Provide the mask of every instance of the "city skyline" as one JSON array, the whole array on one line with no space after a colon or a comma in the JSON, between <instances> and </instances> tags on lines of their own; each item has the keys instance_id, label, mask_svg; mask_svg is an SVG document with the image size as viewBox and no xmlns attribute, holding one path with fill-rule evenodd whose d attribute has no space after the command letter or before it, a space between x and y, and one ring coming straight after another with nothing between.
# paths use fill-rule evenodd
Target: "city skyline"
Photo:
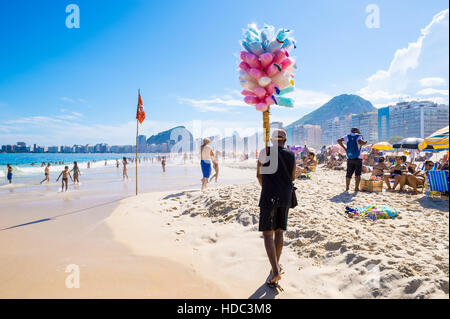
<instances>
[{"instance_id":1,"label":"city skyline","mask_svg":"<svg viewBox=\"0 0 450 319\"><path fill-rule=\"evenodd\" d=\"M329 119L320 124L299 124L287 129L288 144L295 145L307 145L315 147L335 144L337 139L347 134L352 127L358 127L369 143L375 143L381 141L387 141L392 137L414 137L425 138L446 125L449 120L449 106L428 101L411 101L409 102L402 102L372 111L355 114L350 113ZM69 153L130 153L136 151L136 145L110 145L106 143L66 146L52 146L40 147L36 144L27 148L26 143L18 141L16 145L2 145L0 152ZM151 136L148 140L146 135L138 135L138 152L143 153L172 152L176 142L172 137L172 131L182 129L174 135L180 142L180 137L189 137L189 142L183 145L183 152L190 152L196 149L201 143L201 138L193 138L192 133L184 127L176 127ZM232 148L236 151L236 137L238 137L241 143L247 143L242 149L248 149L248 141L254 144L253 148L258 149L262 146L262 132L240 137L238 131L228 136L218 135L202 136L210 138L214 147L225 149L225 144L232 138ZM271 128L284 128L283 122L271 122ZM161 141L157 143L149 143L151 139Z\"/></svg>"},{"instance_id":2,"label":"city skyline","mask_svg":"<svg viewBox=\"0 0 450 319\"><path fill-rule=\"evenodd\" d=\"M47 0L23 5L23 1L1 3L0 34L7 38L9 45L0 52L0 113L0 144L22 141L50 144L94 143L99 140L109 143L132 144L135 137L135 112L138 88L140 87L147 117L139 131L148 136L171 127L185 125L198 137L193 121L201 121L203 128L243 132L248 128L255 130L261 127L261 118L254 108L244 104L240 95L237 68L241 29L253 22L261 26L265 23L293 29L298 43L295 53L299 67L295 76L296 90L294 94L296 102L293 109L274 108L271 119L288 124L322 105L334 96L344 93L357 94L370 101L378 108L403 100L425 99L448 104L448 2L440 0L425 4L421 1L379 1L380 25L373 28L367 26L367 4L356 0L327 4L286 1L280 3L284 10L267 10L271 1L239 3L241 10L236 10L234 2L190 4L180 2L162 5L149 2L112 3L104 1L78 1L81 23L79 29L69 29L65 26L67 2L58 4ZM215 21L214 27L206 27L209 21ZM230 19L221 19L225 13Z\"/></svg>"}]
</instances>

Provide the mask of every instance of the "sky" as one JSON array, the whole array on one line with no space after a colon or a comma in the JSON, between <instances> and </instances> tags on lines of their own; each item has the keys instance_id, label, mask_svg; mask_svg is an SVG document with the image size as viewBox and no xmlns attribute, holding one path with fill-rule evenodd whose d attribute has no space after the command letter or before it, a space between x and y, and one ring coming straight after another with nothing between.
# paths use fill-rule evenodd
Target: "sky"
<instances>
[{"instance_id":1,"label":"sky","mask_svg":"<svg viewBox=\"0 0 450 319\"><path fill-rule=\"evenodd\" d=\"M229 136L235 131L244 136L262 128L262 114L243 102L237 69L242 31L251 22L261 27L266 24L292 30L298 46L293 52L298 68L295 74L295 108L273 107L271 113L271 120L289 124L340 94L358 94L380 108L399 101L418 99L448 104L449 80L449 16L448 1L382 0L252 1L157 1L135 0L110 1L100 0L17 0L0 2L0 144L14 144L19 141L46 146L105 143L119 145L135 143L137 94L140 87L147 118L138 130L147 136L183 124L198 137L216 135ZM76 4L79 9L79 28L68 28L66 6ZM375 11L366 8L374 4L379 14L378 24L367 25Z\"/></svg>"}]
</instances>

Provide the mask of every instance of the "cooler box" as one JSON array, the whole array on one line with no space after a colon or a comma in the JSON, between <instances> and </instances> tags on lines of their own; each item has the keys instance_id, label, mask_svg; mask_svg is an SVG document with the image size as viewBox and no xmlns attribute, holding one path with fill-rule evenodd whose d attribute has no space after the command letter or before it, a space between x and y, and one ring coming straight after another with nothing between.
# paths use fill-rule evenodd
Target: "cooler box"
<instances>
[{"instance_id":1,"label":"cooler box","mask_svg":"<svg viewBox=\"0 0 450 319\"><path fill-rule=\"evenodd\" d=\"M383 188L383 181L375 180L369 180L361 179L360 186L361 189L365 191L372 192L382 192Z\"/></svg>"}]
</instances>

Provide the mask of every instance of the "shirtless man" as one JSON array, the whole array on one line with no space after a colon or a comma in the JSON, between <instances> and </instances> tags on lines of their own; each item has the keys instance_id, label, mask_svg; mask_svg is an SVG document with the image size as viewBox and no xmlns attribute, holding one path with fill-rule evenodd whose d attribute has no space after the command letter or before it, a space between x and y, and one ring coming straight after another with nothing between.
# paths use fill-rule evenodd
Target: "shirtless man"
<instances>
[{"instance_id":1,"label":"shirtless man","mask_svg":"<svg viewBox=\"0 0 450 319\"><path fill-rule=\"evenodd\" d=\"M50 168L51 164L49 162L45 168L45 178L39 183L41 184L46 181L47 181L48 184L50 181Z\"/></svg>"},{"instance_id":2,"label":"shirtless man","mask_svg":"<svg viewBox=\"0 0 450 319\"><path fill-rule=\"evenodd\" d=\"M69 171L69 167L67 166L65 166L65 169L61 172L56 181L58 181L61 176L62 176L62 193L64 190L64 186L66 191L68 190L68 176L73 182L73 179Z\"/></svg>"},{"instance_id":3,"label":"shirtless man","mask_svg":"<svg viewBox=\"0 0 450 319\"><path fill-rule=\"evenodd\" d=\"M211 161L215 159L214 157L214 153L210 145L209 146L210 140L206 138L205 138L200 148L201 163L201 167L203 176L202 181L202 185L201 189L203 190L206 189L211 173Z\"/></svg>"}]
</instances>

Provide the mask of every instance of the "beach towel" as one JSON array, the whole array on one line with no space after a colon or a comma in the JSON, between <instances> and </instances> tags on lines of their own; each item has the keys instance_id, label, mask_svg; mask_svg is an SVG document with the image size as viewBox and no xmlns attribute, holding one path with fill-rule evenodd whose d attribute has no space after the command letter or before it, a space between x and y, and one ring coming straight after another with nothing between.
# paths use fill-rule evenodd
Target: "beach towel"
<instances>
[{"instance_id":1,"label":"beach towel","mask_svg":"<svg viewBox=\"0 0 450 319\"><path fill-rule=\"evenodd\" d=\"M380 205L371 205L373 206L360 207L354 208L346 207L346 212L350 218L356 216L373 220L382 219L388 219L397 217L401 212L389 206L384 205L378 206Z\"/></svg>"}]
</instances>

